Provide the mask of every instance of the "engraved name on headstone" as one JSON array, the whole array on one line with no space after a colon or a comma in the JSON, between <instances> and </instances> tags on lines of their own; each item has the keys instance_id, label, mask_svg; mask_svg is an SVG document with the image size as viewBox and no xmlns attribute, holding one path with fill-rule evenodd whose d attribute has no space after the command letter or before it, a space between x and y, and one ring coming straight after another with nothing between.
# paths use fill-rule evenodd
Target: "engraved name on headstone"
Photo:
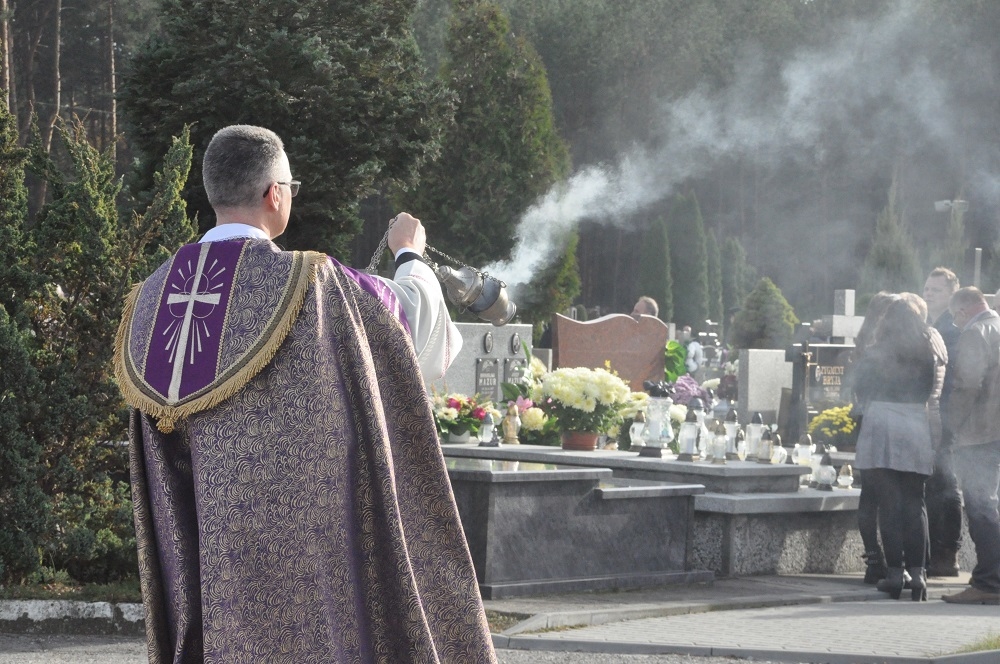
<instances>
[{"instance_id":1,"label":"engraved name on headstone","mask_svg":"<svg viewBox=\"0 0 1000 664\"><path fill-rule=\"evenodd\" d=\"M499 360L496 358L483 358L481 357L476 359L476 393L483 399L497 400L500 396L499 381Z\"/></svg>"}]
</instances>

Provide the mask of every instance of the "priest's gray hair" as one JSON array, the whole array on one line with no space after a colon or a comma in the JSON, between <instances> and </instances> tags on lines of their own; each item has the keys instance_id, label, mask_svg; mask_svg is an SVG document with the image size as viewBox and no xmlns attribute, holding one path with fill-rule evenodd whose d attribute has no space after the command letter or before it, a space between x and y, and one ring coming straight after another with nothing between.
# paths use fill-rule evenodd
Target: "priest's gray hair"
<instances>
[{"instance_id":1,"label":"priest's gray hair","mask_svg":"<svg viewBox=\"0 0 1000 664\"><path fill-rule=\"evenodd\" d=\"M218 131L213 137L204 155L202 168L203 182L209 201L213 208L252 207L263 197L270 183L283 179L284 174L279 172L283 150L283 142L272 130L249 125L232 125Z\"/></svg>"}]
</instances>

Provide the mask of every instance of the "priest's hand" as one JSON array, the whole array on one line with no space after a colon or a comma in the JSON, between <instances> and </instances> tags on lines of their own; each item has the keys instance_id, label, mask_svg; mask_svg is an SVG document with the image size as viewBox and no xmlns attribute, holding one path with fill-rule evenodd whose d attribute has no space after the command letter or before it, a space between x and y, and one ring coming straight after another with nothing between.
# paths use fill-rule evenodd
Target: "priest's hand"
<instances>
[{"instance_id":1,"label":"priest's hand","mask_svg":"<svg viewBox=\"0 0 1000 664\"><path fill-rule=\"evenodd\" d=\"M398 253L400 249L408 249L422 256L426 246L426 232L420 221L408 213L402 212L390 221L387 239L387 245L394 255Z\"/></svg>"}]
</instances>

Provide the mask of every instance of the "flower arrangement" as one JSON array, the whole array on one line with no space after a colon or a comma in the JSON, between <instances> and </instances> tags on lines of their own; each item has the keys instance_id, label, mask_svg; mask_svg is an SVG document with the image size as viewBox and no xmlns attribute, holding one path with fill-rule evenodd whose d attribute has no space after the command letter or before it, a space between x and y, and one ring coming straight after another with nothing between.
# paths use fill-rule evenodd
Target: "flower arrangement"
<instances>
[{"instance_id":1,"label":"flower arrangement","mask_svg":"<svg viewBox=\"0 0 1000 664\"><path fill-rule=\"evenodd\" d=\"M625 413L633 404L632 393L628 386L621 378L605 369L578 368L561 368L546 374L542 377L539 392L539 406L546 414L557 419L560 431L581 431L603 433L617 432Z\"/></svg>"},{"instance_id":2,"label":"flower arrangement","mask_svg":"<svg viewBox=\"0 0 1000 664\"><path fill-rule=\"evenodd\" d=\"M814 416L808 426L808 433L818 442L836 446L838 450L851 449L856 445L859 432L854 419L850 416L851 404L827 409Z\"/></svg>"},{"instance_id":3,"label":"flower arrangement","mask_svg":"<svg viewBox=\"0 0 1000 664\"><path fill-rule=\"evenodd\" d=\"M442 395L435 393L432 400L433 406L433 413L438 432L442 435L452 434L459 435L468 433L474 436L478 434L480 427L488 412L492 414L496 424L499 425L501 416L490 401L478 401L478 395L471 397L459 394L452 394Z\"/></svg>"}]
</instances>

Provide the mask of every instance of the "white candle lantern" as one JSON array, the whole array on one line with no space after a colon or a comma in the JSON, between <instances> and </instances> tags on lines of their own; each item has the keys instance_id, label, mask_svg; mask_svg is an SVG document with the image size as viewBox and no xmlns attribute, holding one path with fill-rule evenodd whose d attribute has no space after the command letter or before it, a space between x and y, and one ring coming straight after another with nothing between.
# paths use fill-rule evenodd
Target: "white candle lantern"
<instances>
[{"instance_id":1,"label":"white candle lantern","mask_svg":"<svg viewBox=\"0 0 1000 664\"><path fill-rule=\"evenodd\" d=\"M723 425L727 439L727 444L725 456L726 460L739 460L739 454L737 448L738 439L741 432L738 421L738 414L735 408L730 408L727 413Z\"/></svg>"},{"instance_id":2,"label":"white candle lantern","mask_svg":"<svg viewBox=\"0 0 1000 664\"><path fill-rule=\"evenodd\" d=\"M681 424L678 436L678 442L679 448L678 461L696 461L700 458L698 446L698 441L700 429L697 416L694 410L689 407L684 422Z\"/></svg>"},{"instance_id":3,"label":"white candle lantern","mask_svg":"<svg viewBox=\"0 0 1000 664\"><path fill-rule=\"evenodd\" d=\"M762 416L760 412L755 412L746 428L747 446L747 459L753 461L757 460L760 455L760 443L764 428Z\"/></svg>"}]
</instances>

